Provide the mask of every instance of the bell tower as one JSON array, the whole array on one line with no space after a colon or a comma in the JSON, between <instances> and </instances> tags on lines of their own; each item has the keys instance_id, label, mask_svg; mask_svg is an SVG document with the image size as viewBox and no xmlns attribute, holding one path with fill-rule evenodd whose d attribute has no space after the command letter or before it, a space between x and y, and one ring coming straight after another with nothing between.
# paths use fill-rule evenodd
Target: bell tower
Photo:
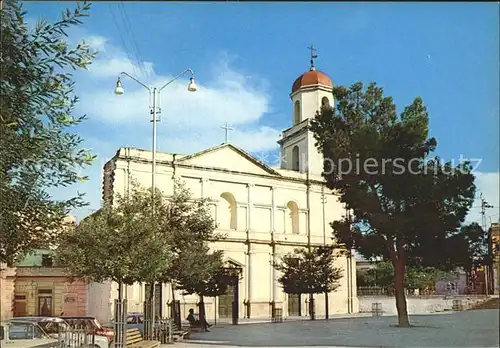
<instances>
[{"instance_id":1,"label":"bell tower","mask_svg":"<svg viewBox=\"0 0 500 348\"><path fill-rule=\"evenodd\" d=\"M281 168L284 169L317 175L321 175L323 168L323 155L316 149L313 133L310 129L310 120L313 119L322 106L334 106L333 93L332 95L333 85L329 76L321 71L317 71L314 64L314 59L318 57L315 53L316 49L311 45L311 57L309 70L297 78L293 84L290 96L292 103L292 126L282 132L282 138L278 141L281 151Z\"/></svg>"}]
</instances>

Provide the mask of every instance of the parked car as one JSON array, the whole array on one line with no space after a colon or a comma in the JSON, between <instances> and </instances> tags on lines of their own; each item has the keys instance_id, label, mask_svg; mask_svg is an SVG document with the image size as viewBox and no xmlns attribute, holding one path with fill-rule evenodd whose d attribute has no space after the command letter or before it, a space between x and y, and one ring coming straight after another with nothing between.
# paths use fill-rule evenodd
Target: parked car
<instances>
[{"instance_id":1,"label":"parked car","mask_svg":"<svg viewBox=\"0 0 500 348\"><path fill-rule=\"evenodd\" d=\"M65 320L59 317L25 317L21 318L14 318L9 320L9 323L30 322L38 325L45 334L57 342L60 341L68 341L67 345L69 347L81 345L86 342L95 348L109 348L110 343L107 337L96 334L92 327L83 325L72 325Z\"/></svg>"},{"instance_id":2,"label":"parked car","mask_svg":"<svg viewBox=\"0 0 500 348\"><path fill-rule=\"evenodd\" d=\"M56 317L17 317L10 320L13 321L27 321L36 322L42 329L46 334L53 338L57 339L60 331L68 328L69 326L67 322L60 318Z\"/></svg>"},{"instance_id":3,"label":"parked car","mask_svg":"<svg viewBox=\"0 0 500 348\"><path fill-rule=\"evenodd\" d=\"M95 333L96 337L99 336L105 336L109 344L113 341L114 335L114 330L111 328L106 328L100 323L96 317L90 316L61 316L60 318L64 319L71 327L86 327L90 330Z\"/></svg>"},{"instance_id":4,"label":"parked car","mask_svg":"<svg viewBox=\"0 0 500 348\"><path fill-rule=\"evenodd\" d=\"M4 348L29 348L33 347L42 348L48 348L57 347L58 340L51 337L34 321L18 320L10 320L4 323L1 323L0 330L1 346Z\"/></svg>"},{"instance_id":5,"label":"parked car","mask_svg":"<svg viewBox=\"0 0 500 348\"><path fill-rule=\"evenodd\" d=\"M141 335L144 335L144 318L143 314L139 313L128 313L127 316L126 323L126 327L127 329L136 328L140 331ZM115 324L115 320L111 320L111 325Z\"/></svg>"}]
</instances>

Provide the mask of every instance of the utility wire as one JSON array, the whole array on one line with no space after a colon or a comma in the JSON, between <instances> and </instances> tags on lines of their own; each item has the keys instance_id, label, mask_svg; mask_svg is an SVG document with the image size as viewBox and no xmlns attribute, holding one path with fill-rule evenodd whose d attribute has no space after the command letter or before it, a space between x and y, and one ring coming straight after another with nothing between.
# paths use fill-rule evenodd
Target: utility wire
<instances>
[{"instance_id":1,"label":"utility wire","mask_svg":"<svg viewBox=\"0 0 500 348\"><path fill-rule=\"evenodd\" d=\"M142 73L144 77L149 78L151 74L146 68L145 64L141 58L141 55L139 47L135 38L134 32L125 7L123 1L121 1L118 7L120 10L122 17L126 33L125 34L129 36L132 47L132 51L135 56L137 64Z\"/></svg>"},{"instance_id":2,"label":"utility wire","mask_svg":"<svg viewBox=\"0 0 500 348\"><path fill-rule=\"evenodd\" d=\"M122 35L122 30L119 25L118 21L110 3L109 8L112 15L114 24L118 31L124 49L130 62L134 63L134 60L130 54L130 52L133 52L135 57L136 64L133 65L133 72L136 77L137 73L135 67L137 63L137 67L141 70L141 72L144 76L151 77L151 73L145 66L145 65L140 58L140 50L132 30L130 21L128 15L122 1L118 6L121 13L125 28L125 34L128 34L131 39L132 44L132 48L130 51L129 49L125 41L124 35ZM172 118L172 121L176 124L181 128L194 135L196 140L201 140L202 136L199 132L195 131L189 127L181 120L176 118ZM161 99L160 104L161 106Z\"/></svg>"},{"instance_id":3,"label":"utility wire","mask_svg":"<svg viewBox=\"0 0 500 348\"><path fill-rule=\"evenodd\" d=\"M128 59L132 65L132 69L135 76L137 76L137 71L136 71L134 62L131 56L130 55L129 50L125 42L124 38L122 34L122 31L119 25L115 15L112 7L110 3L109 5L109 9L111 13L115 27L116 27L122 43L123 48L126 54Z\"/></svg>"}]
</instances>

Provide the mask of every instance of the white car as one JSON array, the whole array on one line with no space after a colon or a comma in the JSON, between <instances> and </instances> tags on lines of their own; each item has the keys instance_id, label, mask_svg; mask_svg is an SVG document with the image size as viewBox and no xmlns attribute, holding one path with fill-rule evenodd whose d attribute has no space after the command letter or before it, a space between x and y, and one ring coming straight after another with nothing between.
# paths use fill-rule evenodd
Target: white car
<instances>
[{"instance_id":1,"label":"white car","mask_svg":"<svg viewBox=\"0 0 500 348\"><path fill-rule=\"evenodd\" d=\"M11 321L1 324L0 333L2 348L25 348L38 347L42 348L57 347L58 343L58 338L53 338L46 334L36 322L19 320L17 321Z\"/></svg>"},{"instance_id":2,"label":"white car","mask_svg":"<svg viewBox=\"0 0 500 348\"><path fill-rule=\"evenodd\" d=\"M73 348L82 346L94 348L109 348L109 342L106 337L93 334L84 328L73 328L63 319L55 317L25 317L23 318L16 318L9 320L9 324L19 325L19 323L29 323L36 324L40 331L50 339L55 341L57 346L66 346L69 348ZM38 347L42 348L46 347Z\"/></svg>"}]
</instances>

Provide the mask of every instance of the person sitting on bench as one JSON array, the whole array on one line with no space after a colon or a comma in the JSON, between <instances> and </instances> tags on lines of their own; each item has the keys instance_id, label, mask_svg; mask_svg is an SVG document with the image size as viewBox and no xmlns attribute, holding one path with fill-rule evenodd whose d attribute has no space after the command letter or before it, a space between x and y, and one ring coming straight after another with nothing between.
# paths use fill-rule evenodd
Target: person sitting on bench
<instances>
[{"instance_id":1,"label":"person sitting on bench","mask_svg":"<svg viewBox=\"0 0 500 348\"><path fill-rule=\"evenodd\" d=\"M190 308L192 309L189 309L189 314L187 318L186 319L190 324L190 326L195 327L199 327L204 331L209 331L208 328L209 327L213 326L210 324L204 319L202 321L198 320L194 317L194 309Z\"/></svg>"}]
</instances>

